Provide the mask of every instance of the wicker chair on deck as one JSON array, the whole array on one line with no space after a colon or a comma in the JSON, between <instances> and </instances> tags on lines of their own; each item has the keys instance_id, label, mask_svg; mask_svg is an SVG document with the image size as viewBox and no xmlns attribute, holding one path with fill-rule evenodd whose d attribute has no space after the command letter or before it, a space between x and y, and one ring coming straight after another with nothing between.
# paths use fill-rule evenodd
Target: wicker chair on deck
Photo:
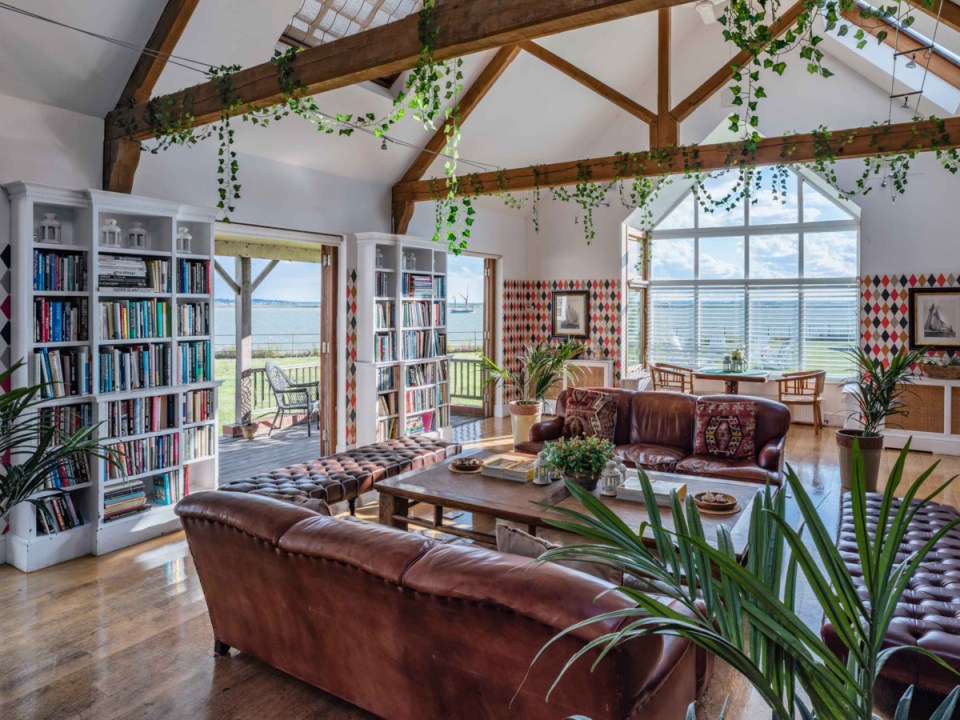
<instances>
[{"instance_id":1,"label":"wicker chair on deck","mask_svg":"<svg viewBox=\"0 0 960 720\"><path fill-rule=\"evenodd\" d=\"M281 422L286 412L301 411L307 415L308 438L311 434L310 418L313 412L318 412L317 425L320 430L320 381L315 381L300 383L293 383L283 369L275 363L267 362L265 366L265 373L275 397L277 404L277 411L271 425L269 436L279 420Z\"/></svg>"}]
</instances>

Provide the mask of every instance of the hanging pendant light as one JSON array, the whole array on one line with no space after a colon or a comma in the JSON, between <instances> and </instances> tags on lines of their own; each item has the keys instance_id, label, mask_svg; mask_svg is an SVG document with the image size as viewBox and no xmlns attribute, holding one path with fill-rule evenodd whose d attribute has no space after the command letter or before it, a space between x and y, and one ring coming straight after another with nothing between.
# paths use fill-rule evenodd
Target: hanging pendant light
<instances>
[{"instance_id":1,"label":"hanging pendant light","mask_svg":"<svg viewBox=\"0 0 960 720\"><path fill-rule=\"evenodd\" d=\"M916 55L915 53L910 56L909 60L906 64L906 68L911 69L915 69L917 66L916 59Z\"/></svg>"}]
</instances>

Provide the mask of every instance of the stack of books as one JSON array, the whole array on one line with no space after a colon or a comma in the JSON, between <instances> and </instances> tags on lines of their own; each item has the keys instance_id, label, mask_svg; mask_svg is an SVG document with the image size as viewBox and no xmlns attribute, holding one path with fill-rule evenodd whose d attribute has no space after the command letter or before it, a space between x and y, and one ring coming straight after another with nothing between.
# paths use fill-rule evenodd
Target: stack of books
<instances>
[{"instance_id":1,"label":"stack of books","mask_svg":"<svg viewBox=\"0 0 960 720\"><path fill-rule=\"evenodd\" d=\"M681 503L685 500L687 492L687 483L661 480L652 480L651 484L657 504L666 507L670 505L671 492L676 491ZM624 483L617 487L617 498L623 500L646 504L638 473L635 469L629 471Z\"/></svg>"},{"instance_id":2,"label":"stack of books","mask_svg":"<svg viewBox=\"0 0 960 720\"><path fill-rule=\"evenodd\" d=\"M87 288L87 253L79 253L51 252L35 250L34 255L33 280L34 289L38 291L55 291L84 292Z\"/></svg>"},{"instance_id":3,"label":"stack of books","mask_svg":"<svg viewBox=\"0 0 960 720\"><path fill-rule=\"evenodd\" d=\"M83 525L84 521L79 509L69 494L64 494L41 499L44 510L38 508L36 522L38 535L48 535L61 531L65 531Z\"/></svg>"},{"instance_id":4,"label":"stack of books","mask_svg":"<svg viewBox=\"0 0 960 720\"><path fill-rule=\"evenodd\" d=\"M406 422L406 434L411 435L430 432L432 426L433 418L432 412L429 412L407 417Z\"/></svg>"},{"instance_id":5,"label":"stack of books","mask_svg":"<svg viewBox=\"0 0 960 720\"><path fill-rule=\"evenodd\" d=\"M140 257L134 256L101 254L99 258L99 265L98 282L101 290L121 289L126 290L149 290L146 261Z\"/></svg>"},{"instance_id":6,"label":"stack of books","mask_svg":"<svg viewBox=\"0 0 960 720\"><path fill-rule=\"evenodd\" d=\"M527 482L532 480L534 475L534 457L518 454L506 453L495 455L483 463L481 470L481 474L492 477L520 482Z\"/></svg>"},{"instance_id":7,"label":"stack of books","mask_svg":"<svg viewBox=\"0 0 960 720\"><path fill-rule=\"evenodd\" d=\"M44 348L34 351L34 381L44 386L40 393L42 398L56 398L90 394L90 357L88 348L83 347L71 350L51 350Z\"/></svg>"},{"instance_id":8,"label":"stack of books","mask_svg":"<svg viewBox=\"0 0 960 720\"><path fill-rule=\"evenodd\" d=\"M51 301L44 298L35 298L34 303L34 341L38 343L51 343L84 341L88 339L88 305L86 299L55 301Z\"/></svg>"},{"instance_id":9,"label":"stack of books","mask_svg":"<svg viewBox=\"0 0 960 720\"><path fill-rule=\"evenodd\" d=\"M134 345L121 347L102 346L99 354L100 368L100 392L105 393L171 386L172 370L172 352L169 345Z\"/></svg>"},{"instance_id":10,"label":"stack of books","mask_svg":"<svg viewBox=\"0 0 960 720\"><path fill-rule=\"evenodd\" d=\"M429 275L420 275L408 273L404 275L404 292L405 296L409 297L429 299L433 298L433 278Z\"/></svg>"},{"instance_id":11,"label":"stack of books","mask_svg":"<svg viewBox=\"0 0 960 720\"><path fill-rule=\"evenodd\" d=\"M169 336L169 305L166 301L148 300L123 300L117 301L102 302L100 306L100 338L109 340L163 338Z\"/></svg>"},{"instance_id":12,"label":"stack of books","mask_svg":"<svg viewBox=\"0 0 960 720\"><path fill-rule=\"evenodd\" d=\"M148 509L147 498L143 483L139 482L132 482L109 488L104 492L104 509L103 516L104 522L108 522L132 515Z\"/></svg>"}]
</instances>

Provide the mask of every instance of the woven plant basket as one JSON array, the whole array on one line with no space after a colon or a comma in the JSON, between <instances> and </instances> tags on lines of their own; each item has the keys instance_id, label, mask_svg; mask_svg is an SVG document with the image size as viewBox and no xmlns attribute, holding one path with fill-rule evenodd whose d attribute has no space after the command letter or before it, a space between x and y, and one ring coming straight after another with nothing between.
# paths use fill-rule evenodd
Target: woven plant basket
<instances>
[{"instance_id":1,"label":"woven plant basket","mask_svg":"<svg viewBox=\"0 0 960 720\"><path fill-rule=\"evenodd\" d=\"M935 379L940 379L955 380L960 379L960 365L945 366L925 363L921 366L924 374Z\"/></svg>"}]
</instances>

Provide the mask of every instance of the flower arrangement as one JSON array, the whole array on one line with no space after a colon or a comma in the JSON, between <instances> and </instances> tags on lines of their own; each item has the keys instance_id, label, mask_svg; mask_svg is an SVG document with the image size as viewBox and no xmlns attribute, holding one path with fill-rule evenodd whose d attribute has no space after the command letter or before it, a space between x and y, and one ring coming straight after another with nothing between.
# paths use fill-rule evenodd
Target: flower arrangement
<instances>
[{"instance_id":1,"label":"flower arrangement","mask_svg":"<svg viewBox=\"0 0 960 720\"><path fill-rule=\"evenodd\" d=\"M614 445L608 440L595 436L583 436L571 438L562 438L554 442L547 443L543 451L543 465L548 471L559 472L567 477L575 480L589 490L595 488L600 474L614 453Z\"/></svg>"}]
</instances>

